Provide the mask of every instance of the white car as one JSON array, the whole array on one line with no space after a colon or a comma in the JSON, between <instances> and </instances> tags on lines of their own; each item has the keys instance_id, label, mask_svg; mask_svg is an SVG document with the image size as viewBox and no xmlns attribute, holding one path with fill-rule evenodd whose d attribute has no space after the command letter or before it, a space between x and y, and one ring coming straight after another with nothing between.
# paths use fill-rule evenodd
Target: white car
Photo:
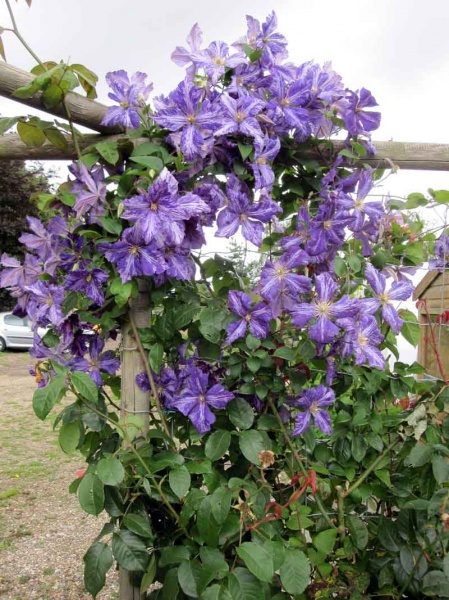
<instances>
[{"instance_id":1,"label":"white car","mask_svg":"<svg viewBox=\"0 0 449 600\"><path fill-rule=\"evenodd\" d=\"M22 318L14 315L10 312L0 313L0 352L1 352L8 348L19 348L28 349L32 347L34 334L33 334L28 317ZM38 332L44 335L46 330L43 329Z\"/></svg>"}]
</instances>

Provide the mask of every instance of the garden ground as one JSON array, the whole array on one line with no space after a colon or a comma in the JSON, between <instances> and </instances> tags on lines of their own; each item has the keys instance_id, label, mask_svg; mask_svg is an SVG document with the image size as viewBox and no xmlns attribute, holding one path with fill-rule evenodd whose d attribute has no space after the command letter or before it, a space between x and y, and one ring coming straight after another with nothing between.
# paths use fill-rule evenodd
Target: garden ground
<instances>
[{"instance_id":1,"label":"garden ground","mask_svg":"<svg viewBox=\"0 0 449 600\"><path fill-rule=\"evenodd\" d=\"M77 469L84 466L80 455L67 456L60 449L57 440L57 432L53 431L51 420L42 422L35 417L32 407L32 397L35 386L34 379L27 373L31 360L27 352L7 352L0 355L0 600L86 600L92 597L84 592L82 557L101 527L98 518L85 514L80 508L76 496L68 494L68 486L75 477ZM104 590L97 596L98 600L113 600L118 598L117 574L112 573Z\"/></svg>"}]
</instances>

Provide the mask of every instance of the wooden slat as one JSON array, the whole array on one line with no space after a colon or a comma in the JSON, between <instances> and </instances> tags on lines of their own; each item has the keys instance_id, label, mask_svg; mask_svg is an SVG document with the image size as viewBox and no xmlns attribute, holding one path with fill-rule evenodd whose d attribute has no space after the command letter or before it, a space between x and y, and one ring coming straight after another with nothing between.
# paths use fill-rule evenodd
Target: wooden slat
<instances>
[{"instance_id":1,"label":"wooden slat","mask_svg":"<svg viewBox=\"0 0 449 600\"><path fill-rule=\"evenodd\" d=\"M31 148L25 145L16 134L10 134L0 137L0 160L8 160L12 159L19 160L73 160L77 158L76 151L72 139L70 135L65 135L68 147L64 150L59 150L46 141L40 148ZM123 136L117 135L106 136L98 134L84 134L79 140L79 146L82 151L94 144L103 141L113 141L123 138ZM149 141L138 138L130 140L134 143L141 141Z\"/></svg>"},{"instance_id":2,"label":"wooden slat","mask_svg":"<svg viewBox=\"0 0 449 600\"><path fill-rule=\"evenodd\" d=\"M61 118L67 119L66 111L61 104L51 109L47 109L43 106L40 93L32 98L24 99L20 99L13 96L13 92L20 87L27 85L35 78L35 76L14 66L0 61L0 96L5 97ZM101 133L108 134L118 133L124 130L123 127L107 127L100 124L104 116L107 107L102 104L84 97L75 93L68 93L64 99L70 112L72 121L77 124Z\"/></svg>"}]
</instances>

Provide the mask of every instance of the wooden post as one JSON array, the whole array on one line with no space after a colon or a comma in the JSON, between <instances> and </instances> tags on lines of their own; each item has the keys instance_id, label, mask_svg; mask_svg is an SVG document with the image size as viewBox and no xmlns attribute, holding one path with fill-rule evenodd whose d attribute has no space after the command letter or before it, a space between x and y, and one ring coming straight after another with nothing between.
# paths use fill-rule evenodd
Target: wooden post
<instances>
[{"instance_id":1,"label":"wooden post","mask_svg":"<svg viewBox=\"0 0 449 600\"><path fill-rule=\"evenodd\" d=\"M137 327L148 327L150 322L149 305L149 291L145 281L139 280L139 296L131 301L127 318L121 329L121 377L121 417L126 421L127 416L137 414L145 420L144 433L149 430L150 392L143 392L136 384L135 376L145 370L143 361L137 346L131 323L131 318ZM119 572L119 580L120 600L145 600L146 594L141 594L139 588L133 587L129 580L128 571L121 568Z\"/></svg>"}]
</instances>

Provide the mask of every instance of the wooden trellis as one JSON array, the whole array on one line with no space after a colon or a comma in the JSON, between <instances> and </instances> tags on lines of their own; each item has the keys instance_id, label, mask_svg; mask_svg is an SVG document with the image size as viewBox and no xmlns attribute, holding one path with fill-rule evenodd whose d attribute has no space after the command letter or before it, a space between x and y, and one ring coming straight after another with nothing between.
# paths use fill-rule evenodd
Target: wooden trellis
<instances>
[{"instance_id":1,"label":"wooden trellis","mask_svg":"<svg viewBox=\"0 0 449 600\"><path fill-rule=\"evenodd\" d=\"M133 321L138 327L145 327L149 322L147 294L143 290L139 297L133 301L122 329L122 410L124 418L129 414L149 414L151 397L149 393L143 393L134 383L135 374L143 370L140 354L132 328ZM397 167L408 170L449 171L449 145L400 142L381 142L375 142L378 154L374 157L364 157L362 162L376 167L387 168ZM73 123L87 128L94 132L84 135L79 141L79 147L83 149L102 140L116 140L126 136L126 132L120 127L107 127L100 124L107 108L101 103L86 98L74 93L68 93L64 99ZM70 136L66 135L67 145L66 150L59 150L47 142L38 148L31 148L25 145L17 135L11 134L0 138L0 160L20 159L25 160L69 160L77 158L75 148ZM6 63L0 63L0 96L13 100L63 119L67 119L67 113L63 106L59 105L49 110L43 106L40 93L29 99L18 99L13 94L15 90L30 83L35 76ZM139 590L130 585L126 573L122 570L120 576L120 599L125 600L143 600ZM319 161L328 160L343 148L343 142L334 141L331 145L327 144L315 152L306 155ZM137 143L141 140L130 140Z\"/></svg>"}]
</instances>

